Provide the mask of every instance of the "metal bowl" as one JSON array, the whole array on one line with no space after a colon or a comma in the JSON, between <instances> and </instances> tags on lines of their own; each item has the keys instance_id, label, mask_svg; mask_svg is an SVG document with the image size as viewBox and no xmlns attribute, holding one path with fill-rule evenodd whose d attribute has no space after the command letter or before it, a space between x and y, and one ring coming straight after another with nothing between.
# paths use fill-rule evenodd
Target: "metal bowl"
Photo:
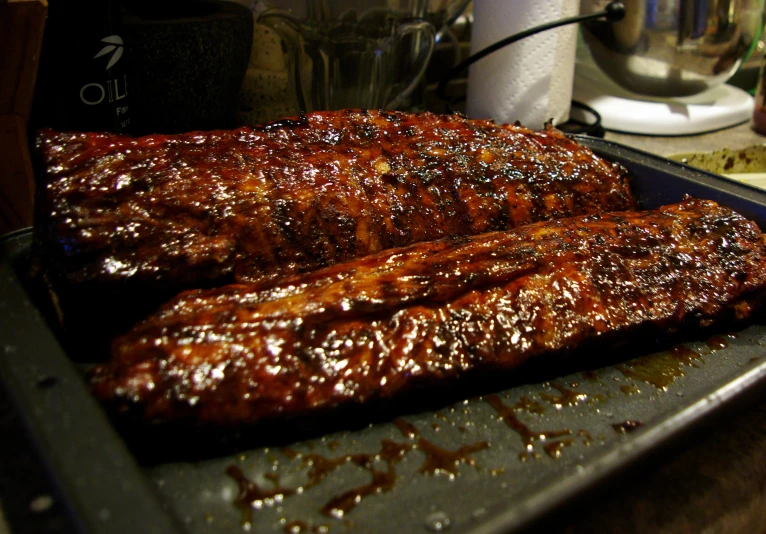
<instances>
[{"instance_id":1,"label":"metal bowl","mask_svg":"<svg viewBox=\"0 0 766 534\"><path fill-rule=\"evenodd\" d=\"M583 24L582 33L585 42L599 68L621 86L635 93L663 97L692 95L726 82L734 73L750 52L759 37L763 22L763 0L623 0L627 16L619 23L595 22ZM585 13L603 9L608 0L581 0L581 11Z\"/></svg>"}]
</instances>

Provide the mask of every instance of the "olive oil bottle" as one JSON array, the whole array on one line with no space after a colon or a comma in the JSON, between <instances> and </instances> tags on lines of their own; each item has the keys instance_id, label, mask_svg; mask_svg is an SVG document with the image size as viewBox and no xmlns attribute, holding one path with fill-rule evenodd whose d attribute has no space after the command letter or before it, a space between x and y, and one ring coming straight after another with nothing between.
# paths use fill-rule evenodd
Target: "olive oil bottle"
<instances>
[{"instance_id":1,"label":"olive oil bottle","mask_svg":"<svg viewBox=\"0 0 766 534\"><path fill-rule=\"evenodd\" d=\"M49 0L49 4L31 120L31 128L49 127L61 130L124 132L130 132L130 82L125 59L126 49L121 30L120 4L115 0L94 0L71 2L64 0Z\"/></svg>"}]
</instances>

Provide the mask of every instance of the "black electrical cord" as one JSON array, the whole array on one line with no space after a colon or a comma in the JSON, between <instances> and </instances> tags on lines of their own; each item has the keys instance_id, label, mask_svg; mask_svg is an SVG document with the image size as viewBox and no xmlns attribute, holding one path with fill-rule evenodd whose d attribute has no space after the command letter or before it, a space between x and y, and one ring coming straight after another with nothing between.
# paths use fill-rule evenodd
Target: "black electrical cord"
<instances>
[{"instance_id":1,"label":"black electrical cord","mask_svg":"<svg viewBox=\"0 0 766 534\"><path fill-rule=\"evenodd\" d=\"M447 72L437 86L436 94L443 100L450 101L444 92L448 83L472 64L492 53L506 46L525 38L538 33L570 24L603 18L611 22L617 22L623 19L625 15L625 8L623 3L619 1L612 1L602 11L570 17L547 23L542 24L512 35L493 44L470 56ZM461 97L449 103L454 103L465 97Z\"/></svg>"},{"instance_id":2,"label":"black electrical cord","mask_svg":"<svg viewBox=\"0 0 766 534\"><path fill-rule=\"evenodd\" d=\"M576 108L587 114L591 115L593 121L581 120L577 119L570 116L569 120L565 123L559 124L556 127L565 133L572 134L579 134L602 138L604 137L606 132L602 125L602 120L600 114L593 108L579 101L573 100L571 102L572 108Z\"/></svg>"}]
</instances>

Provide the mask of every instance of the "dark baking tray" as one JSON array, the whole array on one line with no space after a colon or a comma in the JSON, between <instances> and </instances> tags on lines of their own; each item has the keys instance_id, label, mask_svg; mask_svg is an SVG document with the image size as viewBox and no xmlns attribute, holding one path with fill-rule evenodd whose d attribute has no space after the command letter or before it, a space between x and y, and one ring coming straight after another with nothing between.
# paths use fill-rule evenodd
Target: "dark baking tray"
<instances>
[{"instance_id":1,"label":"dark baking tray","mask_svg":"<svg viewBox=\"0 0 766 534\"><path fill-rule=\"evenodd\" d=\"M257 447L244 447L232 454L213 455L191 461L182 454L158 463L142 463L114 428L86 389L80 368L66 355L31 296L24 277L29 265L31 233L23 231L4 237L0 243L0 376L25 422L41 456L76 525L82 532L124 533L143 532L238 532L249 527L252 532L321 531L323 526L338 532L425 532L448 528L453 532L503 532L523 529L626 470L732 406L744 403L762 390L766 379L766 329L758 319L731 332L706 333L702 338L677 341L684 350L661 348L627 362L614 363L537 381L530 380L495 393L507 405L518 404L523 396L544 408L541 415L528 408L513 412L518 419L536 431L549 430L548 441L536 441L528 452L520 435L504 423L484 397L474 397L427 411L402 411L398 419L328 433L288 444L265 437ZM351 460L329 470L323 481L299 494L264 502L262 508L246 512L234 505L239 486L225 471L234 465L266 492L276 483L291 489L306 483L310 473L309 460L379 452L384 439L414 445L419 439L405 435L403 421L417 429L419 437L449 452L487 441L489 447L466 454L470 461L459 463L456 477L444 471L421 471L427 456L424 446L414 448L391 466L394 483L366 497L341 519L319 513L329 499L370 483L372 473ZM580 136L578 140L609 160L620 162L630 170L641 205L648 208L681 200L686 195L712 199L733 208L766 228L766 192L602 140ZM372 462L376 472L386 472L390 466L382 460ZM571 432L555 438L555 431Z\"/></svg>"}]
</instances>

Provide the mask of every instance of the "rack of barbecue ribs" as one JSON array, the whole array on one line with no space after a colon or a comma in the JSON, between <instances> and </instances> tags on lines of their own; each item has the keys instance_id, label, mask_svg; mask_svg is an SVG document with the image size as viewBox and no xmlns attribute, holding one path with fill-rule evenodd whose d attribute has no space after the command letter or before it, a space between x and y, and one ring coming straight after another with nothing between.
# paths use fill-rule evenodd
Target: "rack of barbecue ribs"
<instances>
[{"instance_id":1,"label":"rack of barbecue ribs","mask_svg":"<svg viewBox=\"0 0 766 534\"><path fill-rule=\"evenodd\" d=\"M193 288L231 282L266 281L319 268L387 249L452 236L474 235L547 219L636 208L624 167L603 160L553 128L538 131L453 115L353 110L316 113L252 128L134 138L103 133L61 133L48 130L38 134L37 147L43 168L45 189L38 206L39 236L51 272L68 283L136 282L162 288Z\"/></svg>"},{"instance_id":2,"label":"rack of barbecue ribs","mask_svg":"<svg viewBox=\"0 0 766 534\"><path fill-rule=\"evenodd\" d=\"M576 352L579 347L626 345L644 337L708 326L714 321L747 318L763 300L766 277L766 243L756 224L711 201L691 200L645 212L630 211L545 221L504 231L450 238L393 249L268 284L237 284L183 293L112 343L112 361L94 368L91 378L95 395L118 413L135 413L149 421L232 426L317 414L344 406L359 405L482 373L495 376L537 359Z\"/></svg>"}]
</instances>

